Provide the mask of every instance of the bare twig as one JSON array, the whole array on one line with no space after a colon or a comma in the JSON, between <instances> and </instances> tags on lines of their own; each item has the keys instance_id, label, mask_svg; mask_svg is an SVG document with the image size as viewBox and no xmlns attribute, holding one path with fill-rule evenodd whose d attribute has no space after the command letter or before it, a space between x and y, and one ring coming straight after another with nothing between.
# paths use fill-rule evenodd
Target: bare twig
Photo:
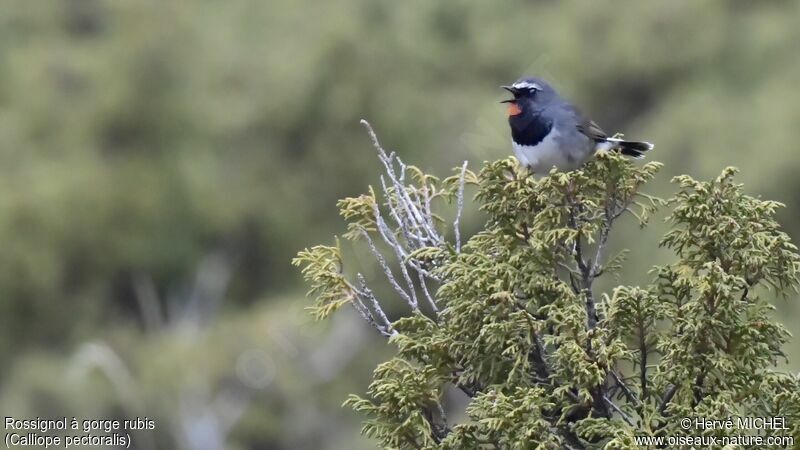
<instances>
[{"instance_id":1,"label":"bare twig","mask_svg":"<svg viewBox=\"0 0 800 450\"><path fill-rule=\"evenodd\" d=\"M379 158L384 166L387 175L392 183L394 194L399 205L405 210L405 214L413 225L413 227L421 229L427 235L426 238L434 245L440 245L442 241L441 237L435 229L431 220L427 218L420 210L417 203L412 200L404 184L406 168L406 165L392 153L388 155L381 145L374 131L371 126L367 121L362 119L361 122L367 129L374 146L378 152ZM394 161L396 161L400 168L399 173L395 170ZM384 184L384 190L388 196L389 192Z\"/></svg>"},{"instance_id":2,"label":"bare twig","mask_svg":"<svg viewBox=\"0 0 800 450\"><path fill-rule=\"evenodd\" d=\"M368 243L370 249L376 259L383 270L388 280L397 293L405 300L414 311L418 311L418 307L416 301L399 285L386 261L381 253L377 249L372 239L366 231L362 229L362 234Z\"/></svg>"},{"instance_id":3,"label":"bare twig","mask_svg":"<svg viewBox=\"0 0 800 450\"><path fill-rule=\"evenodd\" d=\"M418 309L418 300L416 294L416 289L406 267L406 260L402 246L388 227L380 214L377 204L374 207L374 213L377 225L381 236L386 244L390 246L394 252L399 264L401 272L406 283L411 297L412 307L415 311Z\"/></svg>"},{"instance_id":4,"label":"bare twig","mask_svg":"<svg viewBox=\"0 0 800 450\"><path fill-rule=\"evenodd\" d=\"M388 265L368 236L364 233L373 254L378 261L392 286L411 307L415 312L419 310L417 287L409 272L409 267L416 272L419 288L433 311L438 317L438 308L426 280L440 281L439 277L433 274L423 266L422 262L410 256L414 251L424 247L444 245L444 240L437 229L431 203L437 195L436 188L425 179L420 180L420 186L413 184L406 186L408 167L394 152L387 152L380 143L374 130L366 120L362 120L384 169L384 173L380 178L383 193L386 198L386 206L393 225L389 226L382 216L379 202L375 202L373 213L377 230L382 239L392 250L397 258L405 287L401 287ZM463 195L466 173L467 161L462 166L458 197L458 209L454 225L456 229L456 246L460 252L461 242L459 223L463 208Z\"/></svg>"},{"instance_id":5,"label":"bare twig","mask_svg":"<svg viewBox=\"0 0 800 450\"><path fill-rule=\"evenodd\" d=\"M350 302L354 308L364 320L380 329L380 325L376 321L372 312L365 304L363 297L368 297L365 291L366 284L361 273L357 273L357 277L360 285L358 288L347 283L349 288L353 291L353 302Z\"/></svg>"},{"instance_id":6,"label":"bare twig","mask_svg":"<svg viewBox=\"0 0 800 450\"><path fill-rule=\"evenodd\" d=\"M430 227L435 230L434 213L433 215L431 204L433 198L435 194L435 189L432 185L430 186L426 184L422 188L422 195L424 199L424 203L425 217ZM419 190L415 189L415 193Z\"/></svg>"},{"instance_id":7,"label":"bare twig","mask_svg":"<svg viewBox=\"0 0 800 450\"><path fill-rule=\"evenodd\" d=\"M607 210L605 217L604 224L601 230L597 248L592 267L590 277L594 278L600 275L601 271L600 267L603 252L608 240L613 220L610 216Z\"/></svg>"},{"instance_id":8,"label":"bare twig","mask_svg":"<svg viewBox=\"0 0 800 450\"><path fill-rule=\"evenodd\" d=\"M392 165L392 161L388 160L383 163L387 168L387 173L394 184L395 194L399 200L402 207L406 209L408 216L414 220L414 226L423 230L427 236L426 237L432 245L437 245L441 244L441 238L430 220L426 219L424 213L420 211L421 205L418 206L419 202L412 200L407 190L400 180L396 176ZM405 174L405 165L397 158L398 163L401 165L401 173Z\"/></svg>"},{"instance_id":9,"label":"bare twig","mask_svg":"<svg viewBox=\"0 0 800 450\"><path fill-rule=\"evenodd\" d=\"M358 273L357 277L359 284L359 294L367 298L370 302L374 311L374 314L378 315L383 323L383 327L375 321L373 314L370 311L369 315L372 319L372 324L384 335L388 337L398 334L392 325L373 292L368 288L365 280L362 274ZM366 308L364 304L360 299L361 305Z\"/></svg>"},{"instance_id":10,"label":"bare twig","mask_svg":"<svg viewBox=\"0 0 800 450\"><path fill-rule=\"evenodd\" d=\"M425 246L426 237L420 235L418 229L414 229L413 224L407 220L402 210L398 210L388 194L389 190L386 185L383 176L381 176L381 182L384 192L390 198L386 201L389 208L390 215L401 232L409 249L405 248L399 238L395 237L393 232L389 228L384 221L378 224L382 237L386 241L391 245L401 254L403 262L409 265L417 272L425 277L436 281L440 281L439 277L420 266L419 262L410 257L411 251ZM376 222L381 221L377 213L376 215Z\"/></svg>"},{"instance_id":11,"label":"bare twig","mask_svg":"<svg viewBox=\"0 0 800 450\"><path fill-rule=\"evenodd\" d=\"M427 287L426 281L422 271L417 270L417 272L420 285L423 292L426 298L434 313L438 317L439 310L436 304Z\"/></svg>"},{"instance_id":12,"label":"bare twig","mask_svg":"<svg viewBox=\"0 0 800 450\"><path fill-rule=\"evenodd\" d=\"M382 188L387 198L387 207L388 205L390 215L399 229L401 230L406 241L411 248L418 248L423 245L425 238L419 234L419 231L413 229L411 222L404 213L404 209L398 209L397 206L398 200L391 197L390 191L386 184L384 176L381 174L380 179Z\"/></svg>"},{"instance_id":13,"label":"bare twig","mask_svg":"<svg viewBox=\"0 0 800 450\"><path fill-rule=\"evenodd\" d=\"M461 246L460 225L459 223L463 208L464 191L465 183L465 175L468 161L464 161L461 171L459 181L459 187L457 197L457 211L453 226L456 240L456 252L460 254Z\"/></svg>"}]
</instances>

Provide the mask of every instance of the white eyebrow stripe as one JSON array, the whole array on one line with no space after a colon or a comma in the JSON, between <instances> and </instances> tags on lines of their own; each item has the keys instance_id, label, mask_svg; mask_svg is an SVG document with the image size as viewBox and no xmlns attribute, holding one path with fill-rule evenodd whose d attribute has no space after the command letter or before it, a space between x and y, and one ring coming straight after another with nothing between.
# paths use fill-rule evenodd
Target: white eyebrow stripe
<instances>
[{"instance_id":1,"label":"white eyebrow stripe","mask_svg":"<svg viewBox=\"0 0 800 450\"><path fill-rule=\"evenodd\" d=\"M535 83L530 82L526 81L516 83L511 86L516 89L527 89L532 88L537 90L541 90L541 86Z\"/></svg>"}]
</instances>

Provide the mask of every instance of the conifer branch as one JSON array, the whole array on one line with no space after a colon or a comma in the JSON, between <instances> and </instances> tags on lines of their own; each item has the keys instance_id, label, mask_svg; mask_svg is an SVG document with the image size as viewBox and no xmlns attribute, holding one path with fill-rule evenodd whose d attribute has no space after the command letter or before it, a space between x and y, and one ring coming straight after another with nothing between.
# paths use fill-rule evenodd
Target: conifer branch
<instances>
[{"instance_id":1,"label":"conifer branch","mask_svg":"<svg viewBox=\"0 0 800 450\"><path fill-rule=\"evenodd\" d=\"M395 293L416 312L391 323L361 274L354 287L346 280L338 247L318 246L300 253L296 260L317 299L311 310L320 319L350 302L361 317L397 346L397 355L377 368L366 399L354 396L347 403L369 418L364 433L379 440L384 447L404 449L427 448L525 447L533 441L543 447L581 450L634 434L681 433L667 409L696 415L733 410L764 416L782 414L800 423L800 376L764 370L773 367L790 335L769 316L769 304L747 293L764 286L783 292L798 286L800 255L773 218L777 204L746 196L731 179L734 170L726 170L716 181L700 182L686 176L675 178L681 189L670 201L672 226L659 244L675 253L677 262L655 268L655 281L645 288L617 286L611 295L595 296L595 280L620 262L618 257L603 261L616 219L628 211L642 223L661 201L637 192L655 174L659 164L636 165L618 154L602 154L572 173L553 172L540 180L528 177L512 159L488 163L478 175L467 171L466 163L439 188L438 180L384 151L371 128L365 123L384 168L380 201L375 192L339 203L349 224L347 238L365 241ZM487 218L484 230L469 238L467 255L460 227L466 182L479 186L476 198ZM468 424L448 424L440 389L451 382L469 397ZM444 241L435 198L455 199L454 243ZM374 243L374 233L393 251L399 269L389 264ZM637 373L626 377L615 369L624 361L632 362ZM429 303L434 319L418 313L420 301Z\"/></svg>"}]
</instances>

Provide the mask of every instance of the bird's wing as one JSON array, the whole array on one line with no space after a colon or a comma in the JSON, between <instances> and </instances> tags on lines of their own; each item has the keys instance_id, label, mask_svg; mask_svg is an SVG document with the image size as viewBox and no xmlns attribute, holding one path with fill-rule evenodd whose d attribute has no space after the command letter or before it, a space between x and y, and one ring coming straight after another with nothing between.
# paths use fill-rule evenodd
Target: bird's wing
<instances>
[{"instance_id":1,"label":"bird's wing","mask_svg":"<svg viewBox=\"0 0 800 450\"><path fill-rule=\"evenodd\" d=\"M570 105L567 109L574 119L577 124L578 131L594 141L603 141L609 137L602 129L602 128L593 121L584 116L576 107Z\"/></svg>"},{"instance_id":2,"label":"bird's wing","mask_svg":"<svg viewBox=\"0 0 800 450\"><path fill-rule=\"evenodd\" d=\"M607 134L593 121L587 119L583 122L578 124L577 128L580 132L588 137L594 141L603 141L607 139Z\"/></svg>"}]
</instances>

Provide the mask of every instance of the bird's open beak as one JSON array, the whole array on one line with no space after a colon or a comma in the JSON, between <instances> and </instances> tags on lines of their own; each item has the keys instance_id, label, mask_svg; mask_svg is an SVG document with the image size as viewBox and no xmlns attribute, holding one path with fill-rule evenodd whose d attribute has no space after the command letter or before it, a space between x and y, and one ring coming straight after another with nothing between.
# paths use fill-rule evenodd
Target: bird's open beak
<instances>
[{"instance_id":1,"label":"bird's open beak","mask_svg":"<svg viewBox=\"0 0 800 450\"><path fill-rule=\"evenodd\" d=\"M512 103L516 101L516 96L517 98L518 93L517 89L516 89L511 86L502 86L500 87L504 89L511 93L515 98L501 101L500 103Z\"/></svg>"}]
</instances>

